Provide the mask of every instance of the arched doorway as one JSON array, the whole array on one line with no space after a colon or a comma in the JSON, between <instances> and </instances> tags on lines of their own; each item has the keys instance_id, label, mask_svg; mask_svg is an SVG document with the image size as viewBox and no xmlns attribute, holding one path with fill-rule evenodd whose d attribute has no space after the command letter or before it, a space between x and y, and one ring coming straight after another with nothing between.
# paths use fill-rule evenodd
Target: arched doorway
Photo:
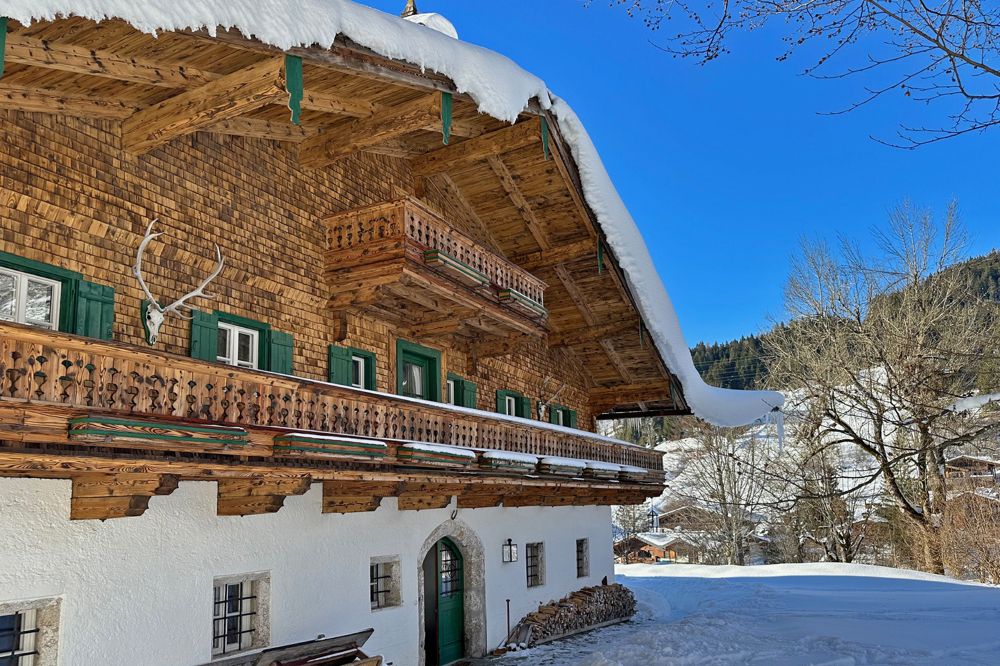
<instances>
[{"instance_id":1,"label":"arched doorway","mask_svg":"<svg viewBox=\"0 0 1000 666\"><path fill-rule=\"evenodd\" d=\"M464 561L460 550L452 540L446 537L439 540L428 552L423 561L424 585L424 637L425 665L430 666L441 666L457 661L465 656L464 592L465 588Z\"/></svg>"}]
</instances>

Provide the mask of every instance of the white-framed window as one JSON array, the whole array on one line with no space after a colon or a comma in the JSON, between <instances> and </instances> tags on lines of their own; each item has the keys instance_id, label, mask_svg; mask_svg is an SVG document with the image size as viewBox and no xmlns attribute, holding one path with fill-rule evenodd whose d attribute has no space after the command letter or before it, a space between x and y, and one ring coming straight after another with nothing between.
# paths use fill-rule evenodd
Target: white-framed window
<instances>
[{"instance_id":1,"label":"white-framed window","mask_svg":"<svg viewBox=\"0 0 1000 666\"><path fill-rule=\"evenodd\" d=\"M227 655L267 646L269 638L269 628L264 624L267 614L263 610L267 607L269 590L269 579L266 574L249 575L218 578L214 581L212 623L212 657Z\"/></svg>"},{"instance_id":2,"label":"white-framed window","mask_svg":"<svg viewBox=\"0 0 1000 666\"><path fill-rule=\"evenodd\" d=\"M589 576L589 538L576 539L576 567L577 577L581 578Z\"/></svg>"},{"instance_id":3,"label":"white-framed window","mask_svg":"<svg viewBox=\"0 0 1000 666\"><path fill-rule=\"evenodd\" d=\"M373 557L370 562L370 601L372 611L401 605L400 586L400 559L397 555L389 557Z\"/></svg>"},{"instance_id":4,"label":"white-framed window","mask_svg":"<svg viewBox=\"0 0 1000 666\"><path fill-rule=\"evenodd\" d=\"M9 613L0 613L0 666L35 666L36 662L39 629L37 622L37 611L33 609L27 609Z\"/></svg>"},{"instance_id":5,"label":"white-framed window","mask_svg":"<svg viewBox=\"0 0 1000 666\"><path fill-rule=\"evenodd\" d=\"M517 400L515 396L506 395L505 398L505 413L508 415L517 415Z\"/></svg>"},{"instance_id":6,"label":"white-framed window","mask_svg":"<svg viewBox=\"0 0 1000 666\"><path fill-rule=\"evenodd\" d=\"M26 273L0 267L0 319L37 326L54 330L58 329L60 299L62 286L60 282Z\"/></svg>"},{"instance_id":7,"label":"white-framed window","mask_svg":"<svg viewBox=\"0 0 1000 666\"><path fill-rule=\"evenodd\" d=\"M374 390L374 386L368 386L366 378L369 374L368 365L371 361L367 358L356 354L351 357L351 367L352 371L351 380L351 385L357 388Z\"/></svg>"},{"instance_id":8,"label":"white-framed window","mask_svg":"<svg viewBox=\"0 0 1000 666\"><path fill-rule=\"evenodd\" d=\"M259 331L225 322L220 322L218 326L217 341L217 360L227 364L245 368L258 369Z\"/></svg>"},{"instance_id":9,"label":"white-framed window","mask_svg":"<svg viewBox=\"0 0 1000 666\"><path fill-rule=\"evenodd\" d=\"M566 426L570 425L566 422L566 415L564 410L558 408L554 408L553 415L554 423L561 426Z\"/></svg>"},{"instance_id":10,"label":"white-framed window","mask_svg":"<svg viewBox=\"0 0 1000 666\"><path fill-rule=\"evenodd\" d=\"M446 383L446 402L449 404L456 405L456 390L455 381L452 379L448 379Z\"/></svg>"}]
</instances>

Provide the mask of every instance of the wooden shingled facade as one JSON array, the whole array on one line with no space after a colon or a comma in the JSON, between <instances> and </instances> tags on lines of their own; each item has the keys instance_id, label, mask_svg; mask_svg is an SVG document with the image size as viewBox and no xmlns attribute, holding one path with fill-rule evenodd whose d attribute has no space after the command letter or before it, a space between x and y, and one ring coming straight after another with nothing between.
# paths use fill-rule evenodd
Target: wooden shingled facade
<instances>
[{"instance_id":1,"label":"wooden shingled facade","mask_svg":"<svg viewBox=\"0 0 1000 666\"><path fill-rule=\"evenodd\" d=\"M374 390L395 394L400 338L440 353L440 382L452 376L475 387L476 409L495 412L502 391L524 396L529 418L539 420L538 404L572 411L575 426L593 432L598 418L616 414L681 414L689 411L677 381L653 346L622 275L582 195L574 164L551 116L530 107L513 126L484 115L446 79L340 41L328 49L294 49L286 54L237 34L163 33L155 38L114 19L100 23L71 18L25 26L9 20L0 90L0 170L0 251L67 271L114 290L113 344L134 348L131 371L119 346L111 352L124 373L144 374L150 365L140 314L144 295L129 269L150 220L165 234L148 247L142 269L154 294L168 301L189 291L214 265L213 243L219 245L227 266L211 286L215 301L196 301L195 307L259 321L292 337L291 373L309 382L330 380L330 346L359 349L374 356ZM391 242L353 264L334 246L336 220L357 220L381 205L420 212L420 231L398 236L405 270L386 269ZM154 352L186 358L192 352L192 327L188 321L168 316ZM3 404L8 421L0 420L0 437L8 447L59 446L55 440L15 438L11 420L44 419L48 412ZM290 123L286 79L287 57L302 58L304 89L300 126ZM1 342L5 355L29 342L14 327ZM445 102L454 108L449 145L443 145L441 110ZM226 489L227 511L240 512L242 487ZM141 511L145 499L115 503L122 516ZM168 492L171 486L148 483L134 497ZM75 404L59 418L84 418L86 404ZM619 456L624 463L655 468L655 461ZM109 409L142 416L138 406L116 404ZM564 455L557 445L539 445L539 454ZM481 283L465 269L472 265L489 279ZM521 439L529 449L536 436L526 430ZM18 364L6 357L0 363L9 371ZM179 409L161 416L190 418ZM231 414L218 420L240 428ZM259 432L250 431L250 443L263 441ZM283 427L271 421L250 426Z\"/></svg>"}]
</instances>

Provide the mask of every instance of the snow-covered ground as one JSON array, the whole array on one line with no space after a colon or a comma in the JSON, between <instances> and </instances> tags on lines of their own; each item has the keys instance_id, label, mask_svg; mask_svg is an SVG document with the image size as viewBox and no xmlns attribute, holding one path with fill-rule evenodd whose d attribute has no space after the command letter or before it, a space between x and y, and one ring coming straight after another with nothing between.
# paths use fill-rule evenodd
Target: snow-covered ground
<instances>
[{"instance_id":1,"label":"snow-covered ground","mask_svg":"<svg viewBox=\"0 0 1000 666\"><path fill-rule=\"evenodd\" d=\"M618 580L633 589L640 606L635 620L502 658L501 663L540 666L626 666L763 664L779 666L883 664L918 665L1000 664L1000 588L962 583L944 577L873 566L824 563L749 567L685 565L630 565L617 567Z\"/></svg>"}]
</instances>

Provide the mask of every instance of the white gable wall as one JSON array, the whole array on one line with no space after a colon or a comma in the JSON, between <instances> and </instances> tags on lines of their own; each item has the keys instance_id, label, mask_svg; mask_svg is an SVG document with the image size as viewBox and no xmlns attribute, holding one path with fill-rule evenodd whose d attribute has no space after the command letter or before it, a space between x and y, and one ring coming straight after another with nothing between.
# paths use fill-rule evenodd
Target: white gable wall
<instances>
[{"instance_id":1,"label":"white gable wall","mask_svg":"<svg viewBox=\"0 0 1000 666\"><path fill-rule=\"evenodd\" d=\"M287 498L280 513L261 516L225 517L216 516L216 483L184 481L171 496L152 498L144 516L105 521L69 521L70 481L0 478L0 602L45 598L60 598L59 655L61 664L85 664L165 666L199 664L211 661L212 579L223 576L263 571L270 575L270 645L280 645L374 627L369 653L382 654L397 666L417 665L419 636L417 581L421 543L440 525L449 520L454 506L439 510L397 512L394 499L386 499L376 512L342 515L321 513L322 487L317 483L303 496ZM459 509L457 518L477 533L486 554L487 647L494 648L506 635L506 599L511 599L512 624L539 605L614 576L609 507ZM371 612L369 601L369 558L399 555L402 567L402 606ZM535 541L545 543L545 585L527 589L523 544ZM590 539L590 577L576 579L575 540ZM501 547L508 537L519 545L518 563L501 564Z\"/></svg>"}]
</instances>

